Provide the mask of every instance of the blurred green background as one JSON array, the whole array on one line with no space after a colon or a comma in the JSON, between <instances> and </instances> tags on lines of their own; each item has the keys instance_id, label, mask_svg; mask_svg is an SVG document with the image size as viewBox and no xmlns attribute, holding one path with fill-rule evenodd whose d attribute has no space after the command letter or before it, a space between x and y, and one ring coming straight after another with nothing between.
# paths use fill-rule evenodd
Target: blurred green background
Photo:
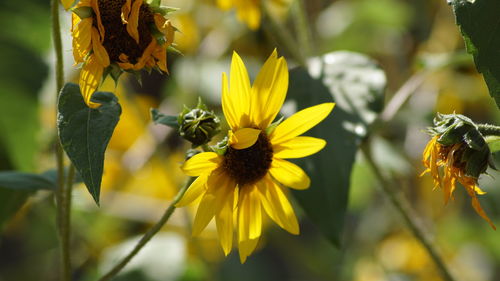
<instances>
[{"instance_id":1,"label":"blurred green background","mask_svg":"<svg viewBox=\"0 0 500 281\"><path fill-rule=\"evenodd\" d=\"M313 48L317 55L339 50L361 52L376 60L387 74L386 102L413 74L427 73L422 83L401 111L373 139L373 151L385 174L394 178L422 220L422 224L432 235L453 273L461 280L500 280L500 242L498 234L474 212L465 190L457 188L455 200L444 206L441 191L433 190L431 176L418 177L422 170L421 153L429 138L424 132L436 112L465 114L475 121L500 124L500 112L489 95L482 76L477 73L471 57L467 55L450 7L443 1L411 0L307 0L306 6L314 41ZM74 190L72 253L75 280L94 280L109 268L159 217L185 179L179 168L188 145L167 128L151 124L149 109L154 106L164 113L174 115L182 110L182 105L194 106L199 95L211 107L220 111L221 72L229 72L230 55L234 49L243 57L251 77L255 77L260 66L275 47L294 66L285 49L280 48L264 20L258 30L252 31L237 19L234 11L225 12L218 9L214 0L169 0L162 3L181 9L171 17L179 31L175 40L183 54L168 54L170 76L144 73L142 87L131 77L123 76L116 88L113 81L105 81L101 89L114 92L119 98L124 112L106 153L101 207L96 207L83 185ZM298 204L293 205L301 220L301 234L293 237L270 222L256 251L243 266L234 250L226 259L217 241L215 226L211 224L201 237L192 238L189 229L195 209L179 209L166 226L116 280L183 280L345 280L368 281L391 280L441 280L432 262L379 190L374 174L359 154L352 173L347 215L341 249L334 247L303 214ZM19 0L0 2L0 111L0 169L40 172L55 168L53 150L55 135L54 53L51 48L50 25L50 5L48 0ZM39 192L30 197L20 210L15 212L30 194L14 192L0 188L0 281L21 280L54 280L57 275L58 257L54 200L50 192ZM478 184L488 193L480 198L482 206L496 224L500 226L500 191L498 183L499 172L490 170L490 176L482 176ZM62 12L63 39L66 81L77 81L78 69L73 66L70 31L70 12ZM288 1L263 1L270 5L273 17L294 32Z\"/></svg>"}]
</instances>

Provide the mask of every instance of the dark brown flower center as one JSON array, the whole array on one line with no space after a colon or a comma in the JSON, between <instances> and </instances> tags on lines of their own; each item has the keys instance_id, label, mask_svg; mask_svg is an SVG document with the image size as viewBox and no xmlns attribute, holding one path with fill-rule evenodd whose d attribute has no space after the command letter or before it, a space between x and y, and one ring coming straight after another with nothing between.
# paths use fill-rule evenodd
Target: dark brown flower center
<instances>
[{"instance_id":1,"label":"dark brown flower center","mask_svg":"<svg viewBox=\"0 0 500 281\"><path fill-rule=\"evenodd\" d=\"M261 132L258 139L255 144L248 148L239 150L229 147L228 148L224 158L223 167L227 174L236 181L237 184L241 186L254 183L261 179L265 176L271 165L273 154L272 146L264 132Z\"/></svg>"},{"instance_id":2,"label":"dark brown flower center","mask_svg":"<svg viewBox=\"0 0 500 281\"><path fill-rule=\"evenodd\" d=\"M126 1L127 0L98 0L99 11L101 16L102 25L104 26L105 33L104 40L102 44L108 53L111 62L120 62L119 57L122 53L128 56L129 62L135 64L142 55L144 51L152 40L152 36L149 27L150 25L154 24L154 18L153 13L147 4L143 3L140 8L138 25L139 43L136 42L128 33L126 29L127 25L122 23L121 14L122 8ZM94 25L97 29L97 20L94 18Z\"/></svg>"}]
</instances>

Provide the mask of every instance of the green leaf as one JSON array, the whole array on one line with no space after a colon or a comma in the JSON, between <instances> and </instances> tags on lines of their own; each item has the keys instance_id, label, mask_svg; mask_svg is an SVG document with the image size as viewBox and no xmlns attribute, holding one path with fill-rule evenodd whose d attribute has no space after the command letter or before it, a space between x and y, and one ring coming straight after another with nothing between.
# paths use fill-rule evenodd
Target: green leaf
<instances>
[{"instance_id":1,"label":"green leaf","mask_svg":"<svg viewBox=\"0 0 500 281\"><path fill-rule=\"evenodd\" d=\"M475 64L479 72L482 73L489 90L490 94L495 100L500 109L500 57L498 54L498 46L500 46L500 19L499 15L500 9L500 1L496 0L452 0L451 2L456 18L456 22L459 27L463 36L468 52L473 55Z\"/></svg>"},{"instance_id":2,"label":"green leaf","mask_svg":"<svg viewBox=\"0 0 500 281\"><path fill-rule=\"evenodd\" d=\"M55 190L56 181L50 177L43 175L45 174L38 175L40 174L27 173L15 171L0 171L0 188L5 188L13 190L33 191L42 190Z\"/></svg>"},{"instance_id":3,"label":"green leaf","mask_svg":"<svg viewBox=\"0 0 500 281\"><path fill-rule=\"evenodd\" d=\"M114 130L119 120L121 112L121 108L116 97L112 93L106 92L97 92L93 94L92 101L102 104L99 108L94 109L87 107L80 93L79 85L68 83L63 88L59 99L58 110L58 124L59 134L62 145L68 156L76 168L97 204L99 204L99 199L103 168L105 151Z\"/></svg>"},{"instance_id":4,"label":"green leaf","mask_svg":"<svg viewBox=\"0 0 500 281\"><path fill-rule=\"evenodd\" d=\"M375 62L360 54L348 52L334 52L309 61L308 70L301 68L297 68L291 71L288 98L296 101L299 110L320 103L333 101L337 104L329 117L305 134L327 140L327 146L317 154L298 160L299 165L304 168L311 178L311 186L308 190L298 191L293 190L293 194L301 205L308 216L326 237L337 246L341 245L341 238L348 199L351 171L360 142L368 133L372 124L382 109L384 91L386 84L386 77L384 73Z\"/></svg>"},{"instance_id":5,"label":"green leaf","mask_svg":"<svg viewBox=\"0 0 500 281\"><path fill-rule=\"evenodd\" d=\"M151 113L152 119L155 124L160 124L165 125L174 129L179 129L179 127L178 116L176 116L166 115L161 113L156 109L151 109Z\"/></svg>"},{"instance_id":6,"label":"green leaf","mask_svg":"<svg viewBox=\"0 0 500 281\"><path fill-rule=\"evenodd\" d=\"M492 154L497 152L500 151L500 136L486 136L485 139L487 143Z\"/></svg>"},{"instance_id":7,"label":"green leaf","mask_svg":"<svg viewBox=\"0 0 500 281\"><path fill-rule=\"evenodd\" d=\"M31 194L33 194L33 191L25 190L20 191L9 189L4 188L0 188L0 231L4 227L6 222L13 216L17 213L17 212L25 203Z\"/></svg>"}]
</instances>

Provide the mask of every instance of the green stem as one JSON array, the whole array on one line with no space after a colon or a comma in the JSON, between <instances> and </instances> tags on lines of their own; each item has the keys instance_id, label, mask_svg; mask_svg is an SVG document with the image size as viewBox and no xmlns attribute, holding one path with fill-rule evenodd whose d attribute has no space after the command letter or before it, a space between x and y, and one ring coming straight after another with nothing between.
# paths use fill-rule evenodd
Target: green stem
<instances>
[{"instance_id":1,"label":"green stem","mask_svg":"<svg viewBox=\"0 0 500 281\"><path fill-rule=\"evenodd\" d=\"M177 204L180 200L188 188L195 179L191 177L186 183L179 191L173 200L167 208L164 213L160 220L151 228L144 235L136 245L132 251L128 254L117 264L102 277L97 281L103 281L110 280L124 268L128 263L161 229L168 221L171 216L176 209L175 204Z\"/></svg>"},{"instance_id":2,"label":"green stem","mask_svg":"<svg viewBox=\"0 0 500 281\"><path fill-rule=\"evenodd\" d=\"M293 14L294 24L295 22L295 28L297 32L300 49L303 57L307 58L311 56L312 52L312 35L309 23L307 16L307 11L303 0L295 0L291 7L291 10Z\"/></svg>"},{"instance_id":3,"label":"green stem","mask_svg":"<svg viewBox=\"0 0 500 281\"><path fill-rule=\"evenodd\" d=\"M391 182L384 176L372 157L368 141L362 144L361 149L367 161L381 185L382 190L389 200L390 202L399 213L416 239L421 243L437 267L444 281L453 281L456 279L453 278L444 261L429 238L415 219L417 217L411 208L409 203L405 198L396 192L397 189L393 187Z\"/></svg>"},{"instance_id":4,"label":"green stem","mask_svg":"<svg viewBox=\"0 0 500 281\"><path fill-rule=\"evenodd\" d=\"M61 241L62 255L64 264L63 268L66 268L65 273L70 276L67 280L71 280L71 260L70 247L71 225L71 215L72 189L74 180L75 172L75 168L71 163L69 169L67 177L65 188L62 194L61 203L62 212L62 216L60 221L61 227Z\"/></svg>"},{"instance_id":5,"label":"green stem","mask_svg":"<svg viewBox=\"0 0 500 281\"><path fill-rule=\"evenodd\" d=\"M261 7L263 15L263 23L262 25L265 29L269 36L274 38L283 48L285 48L287 53L292 56L295 61L300 65L305 66L306 62L304 58L299 50L299 46L295 41L288 29L284 28L281 24L277 22L269 12L265 3L262 3Z\"/></svg>"},{"instance_id":6,"label":"green stem","mask_svg":"<svg viewBox=\"0 0 500 281\"><path fill-rule=\"evenodd\" d=\"M480 132L485 136L500 136L500 126L497 126L489 124L479 124L477 125Z\"/></svg>"},{"instance_id":7,"label":"green stem","mask_svg":"<svg viewBox=\"0 0 500 281\"><path fill-rule=\"evenodd\" d=\"M58 137L55 150L58 176L56 193L57 209L57 220L59 231L60 240L61 262L60 270L61 280L71 280L71 268L69 258L69 243L65 242L70 240L65 235L70 233L69 229L64 229L70 225L63 223L69 215L64 212L69 212L69 208L65 208L69 203L64 201L72 196L64 196L65 191L64 182L65 182L63 150ZM52 33L53 41L56 57L55 73L56 81L56 109L60 91L64 84L63 61L63 56L59 15L59 0L51 0Z\"/></svg>"}]
</instances>

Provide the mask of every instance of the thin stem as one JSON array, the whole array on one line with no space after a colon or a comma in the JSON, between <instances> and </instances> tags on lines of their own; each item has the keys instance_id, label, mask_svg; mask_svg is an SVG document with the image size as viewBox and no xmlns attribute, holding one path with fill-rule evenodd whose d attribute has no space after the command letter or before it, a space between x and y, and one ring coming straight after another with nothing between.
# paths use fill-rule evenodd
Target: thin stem
<instances>
[{"instance_id":1,"label":"thin stem","mask_svg":"<svg viewBox=\"0 0 500 281\"><path fill-rule=\"evenodd\" d=\"M297 44L288 29L284 28L281 24L277 22L269 12L265 3L262 3L261 8L262 8L264 23L262 26L264 27L269 36L274 37L278 44L285 48L287 53L291 55L296 61L296 62L304 67L306 63L304 58L300 52Z\"/></svg>"},{"instance_id":2,"label":"thin stem","mask_svg":"<svg viewBox=\"0 0 500 281\"><path fill-rule=\"evenodd\" d=\"M299 43L300 49L303 57L307 58L311 56L312 52L312 34L310 28L309 22L307 16L307 11L303 0L295 0L291 7L292 12Z\"/></svg>"},{"instance_id":3,"label":"thin stem","mask_svg":"<svg viewBox=\"0 0 500 281\"><path fill-rule=\"evenodd\" d=\"M497 126L489 124L477 124L479 131L485 136L500 136L500 126Z\"/></svg>"},{"instance_id":4,"label":"thin stem","mask_svg":"<svg viewBox=\"0 0 500 281\"><path fill-rule=\"evenodd\" d=\"M412 233L418 241L422 244L441 274L442 278L446 281L452 281L456 280L453 278L444 261L433 244L432 244L430 239L423 230L418 222L417 224L416 215L411 208L409 202L402 196L398 194L390 181L386 179L373 159L371 153L369 146L369 142L366 142L360 147L368 163L371 167L381 186L382 190L396 210L397 210L402 217Z\"/></svg>"},{"instance_id":5,"label":"thin stem","mask_svg":"<svg viewBox=\"0 0 500 281\"><path fill-rule=\"evenodd\" d=\"M161 218L153 227L148 230L136 245L132 251L128 254L117 264L102 277L97 281L103 281L110 280L123 269L138 252L153 238L155 234L159 232L164 225L166 224L176 208L175 206L180 200L190 185L195 179L191 177L186 183L179 191L173 200L167 208Z\"/></svg>"},{"instance_id":6,"label":"thin stem","mask_svg":"<svg viewBox=\"0 0 500 281\"><path fill-rule=\"evenodd\" d=\"M70 280L71 276L71 267L69 257L69 239L66 235L69 235L69 224L64 223L69 216L66 212L69 212L70 207L66 208L63 206L69 206L70 202L64 201L72 196L64 196L65 190L64 183L65 179L64 170L64 165L63 150L59 140L59 138L57 138L55 150L58 176L56 193L57 209L57 220L59 231L60 240L61 262L60 270L61 280ZM56 57L55 73L56 81L56 109L60 91L64 84L63 61L62 43L61 38L59 15L59 0L51 0L52 33L53 41Z\"/></svg>"},{"instance_id":7,"label":"thin stem","mask_svg":"<svg viewBox=\"0 0 500 281\"><path fill-rule=\"evenodd\" d=\"M64 268L67 270L67 274L71 275L71 261L70 246L71 224L71 212L72 190L75 173L75 168L71 163L69 169L67 177L65 188L62 194L61 203L62 212L62 216L60 221L61 229L61 241L62 255L64 264Z\"/></svg>"}]
</instances>

